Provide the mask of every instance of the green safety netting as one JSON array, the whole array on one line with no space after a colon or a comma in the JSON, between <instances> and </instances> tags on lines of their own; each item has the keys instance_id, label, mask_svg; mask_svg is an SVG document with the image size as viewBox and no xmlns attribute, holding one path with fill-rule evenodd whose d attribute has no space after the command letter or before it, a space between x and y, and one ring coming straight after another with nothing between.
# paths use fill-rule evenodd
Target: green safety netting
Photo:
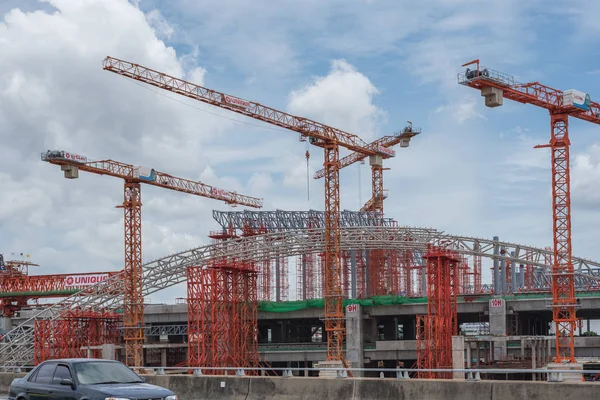
<instances>
[{"instance_id":1,"label":"green safety netting","mask_svg":"<svg viewBox=\"0 0 600 400\"><path fill-rule=\"evenodd\" d=\"M298 301L272 302L268 301L259 301L258 306L258 311L271 312L290 312L310 308L324 308L324 299L310 299L312 300ZM343 301L344 306L351 304L359 304L363 306L390 305L397 304L420 304L427 303L427 298L411 298L400 296L386 295L388 296L377 296L367 299L347 299Z\"/></svg>"},{"instance_id":2,"label":"green safety netting","mask_svg":"<svg viewBox=\"0 0 600 400\"><path fill-rule=\"evenodd\" d=\"M264 312L275 312L280 313L291 312L311 308L324 308L324 299L312 299L303 301L283 301L279 302L263 301L258 301L258 310ZM350 304L359 304L363 306L372 306L402 304L427 304L427 297L412 298L400 296L387 295L385 296L377 296L367 299L347 299L343 301L344 306ZM522 300L533 299L552 298L550 293L518 293L520 294L501 296L506 300ZM479 295L459 295L457 299L459 303L468 302L488 302L492 296L486 295L483 296ZM576 297L596 297L600 296L600 290L593 292L578 292Z\"/></svg>"}]
</instances>

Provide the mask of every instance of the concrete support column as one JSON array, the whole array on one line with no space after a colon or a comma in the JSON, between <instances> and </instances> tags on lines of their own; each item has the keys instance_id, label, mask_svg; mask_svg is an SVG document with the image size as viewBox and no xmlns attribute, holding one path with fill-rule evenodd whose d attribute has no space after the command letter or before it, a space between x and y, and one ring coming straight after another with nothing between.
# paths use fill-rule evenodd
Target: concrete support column
<instances>
[{"instance_id":1,"label":"concrete support column","mask_svg":"<svg viewBox=\"0 0 600 400\"><path fill-rule=\"evenodd\" d=\"M524 265L521 264L520 266L519 273L519 287L520 289L524 289L525 285L524 286L525 278L525 272Z\"/></svg>"},{"instance_id":2,"label":"concrete support column","mask_svg":"<svg viewBox=\"0 0 600 400\"><path fill-rule=\"evenodd\" d=\"M351 298L357 298L357 252L356 250L352 250L350 251L351 273Z\"/></svg>"},{"instance_id":3,"label":"concrete support column","mask_svg":"<svg viewBox=\"0 0 600 400\"><path fill-rule=\"evenodd\" d=\"M346 343L346 357L352 367L360 368L364 368L364 334L363 313L362 306L358 304L351 304L346 306L346 328L347 332ZM363 375L362 372L356 371L353 376L359 377Z\"/></svg>"},{"instance_id":4,"label":"concrete support column","mask_svg":"<svg viewBox=\"0 0 600 400\"><path fill-rule=\"evenodd\" d=\"M106 360L115 360L115 355L116 357L115 350L115 345L113 344L103 344L102 347L102 358Z\"/></svg>"},{"instance_id":5,"label":"concrete support column","mask_svg":"<svg viewBox=\"0 0 600 400\"><path fill-rule=\"evenodd\" d=\"M511 261L511 282L510 293L512 293L516 292L519 286L518 287L518 282L516 264L514 261ZM515 252L511 252L511 256L513 257L515 256Z\"/></svg>"},{"instance_id":6,"label":"concrete support column","mask_svg":"<svg viewBox=\"0 0 600 400\"><path fill-rule=\"evenodd\" d=\"M12 330L13 327L11 318L5 317L0 317L0 330L8 331Z\"/></svg>"},{"instance_id":7,"label":"concrete support column","mask_svg":"<svg viewBox=\"0 0 600 400\"><path fill-rule=\"evenodd\" d=\"M496 257L493 260L493 285L494 293L497 294L501 294L500 287L499 259ZM499 256L499 246L498 244L494 244L493 252L494 256ZM492 240L497 241L499 240L499 236L494 236Z\"/></svg>"},{"instance_id":8,"label":"concrete support column","mask_svg":"<svg viewBox=\"0 0 600 400\"><path fill-rule=\"evenodd\" d=\"M427 280L426 265L422 260L421 269L422 267L421 281L420 283L421 285L423 296L427 296Z\"/></svg>"},{"instance_id":9,"label":"concrete support column","mask_svg":"<svg viewBox=\"0 0 600 400\"><path fill-rule=\"evenodd\" d=\"M161 348L161 367L167 367L167 348Z\"/></svg>"},{"instance_id":10,"label":"concrete support column","mask_svg":"<svg viewBox=\"0 0 600 400\"><path fill-rule=\"evenodd\" d=\"M522 361L525 357L525 353L526 341L522 339L520 341L520 355Z\"/></svg>"},{"instance_id":11,"label":"concrete support column","mask_svg":"<svg viewBox=\"0 0 600 400\"><path fill-rule=\"evenodd\" d=\"M466 351L467 363L467 367L468 369L472 368L472 355L471 342L466 342Z\"/></svg>"},{"instance_id":12,"label":"concrete support column","mask_svg":"<svg viewBox=\"0 0 600 400\"><path fill-rule=\"evenodd\" d=\"M465 365L465 342L463 336L452 336L452 353L453 369L464 369ZM465 379L465 374L461 372L453 372L453 379Z\"/></svg>"},{"instance_id":13,"label":"concrete support column","mask_svg":"<svg viewBox=\"0 0 600 400\"><path fill-rule=\"evenodd\" d=\"M277 302L281 301L281 283L280 272L281 274L280 267L280 258L276 258L275 278L275 282L276 300Z\"/></svg>"},{"instance_id":14,"label":"concrete support column","mask_svg":"<svg viewBox=\"0 0 600 400\"><path fill-rule=\"evenodd\" d=\"M365 275L364 279L365 283L365 297L369 297L369 295L371 292L371 285L369 277L370 269L370 250L365 250Z\"/></svg>"},{"instance_id":15,"label":"concrete support column","mask_svg":"<svg viewBox=\"0 0 600 400\"><path fill-rule=\"evenodd\" d=\"M304 254L301 259L302 265L301 264L302 272L302 292L301 290L302 296L302 300L306 300L306 288L307 290L306 277L307 272L306 269L306 257L308 257Z\"/></svg>"},{"instance_id":16,"label":"concrete support column","mask_svg":"<svg viewBox=\"0 0 600 400\"><path fill-rule=\"evenodd\" d=\"M552 361L552 340L546 340L547 353L548 361L548 362Z\"/></svg>"},{"instance_id":17,"label":"concrete support column","mask_svg":"<svg viewBox=\"0 0 600 400\"><path fill-rule=\"evenodd\" d=\"M499 336L506 336L506 303L501 296L493 296L489 301L489 315L490 335Z\"/></svg>"},{"instance_id":18,"label":"concrete support column","mask_svg":"<svg viewBox=\"0 0 600 400\"><path fill-rule=\"evenodd\" d=\"M536 340L532 340L531 344L532 356L531 355L532 363L532 369L536 369L538 365L537 360L537 342ZM536 374L532 374L532 380L536 381L537 379Z\"/></svg>"}]
</instances>

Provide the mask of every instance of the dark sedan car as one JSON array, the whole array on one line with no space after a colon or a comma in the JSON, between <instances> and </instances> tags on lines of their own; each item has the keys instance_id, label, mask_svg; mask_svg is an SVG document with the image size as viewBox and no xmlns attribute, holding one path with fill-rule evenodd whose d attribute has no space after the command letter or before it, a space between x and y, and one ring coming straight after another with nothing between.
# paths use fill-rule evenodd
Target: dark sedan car
<instances>
[{"instance_id":1,"label":"dark sedan car","mask_svg":"<svg viewBox=\"0 0 600 400\"><path fill-rule=\"evenodd\" d=\"M39 365L24 377L13 380L9 389L9 400L37 400L41 399L80 400L178 400L177 396L171 391L161 387L148 384L128 367L117 361L113 361L94 359L61 359L59 360L48 360Z\"/></svg>"}]
</instances>

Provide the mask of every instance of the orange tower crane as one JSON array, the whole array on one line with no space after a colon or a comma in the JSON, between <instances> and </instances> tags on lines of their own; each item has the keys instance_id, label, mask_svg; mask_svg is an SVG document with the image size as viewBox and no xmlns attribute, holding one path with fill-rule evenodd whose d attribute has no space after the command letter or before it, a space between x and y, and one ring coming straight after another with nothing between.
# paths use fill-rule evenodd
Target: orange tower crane
<instances>
[{"instance_id":1,"label":"orange tower crane","mask_svg":"<svg viewBox=\"0 0 600 400\"><path fill-rule=\"evenodd\" d=\"M242 195L190 180L176 177L152 169L111 160L94 161L88 162L87 157L63 151L49 151L42 153L42 160L53 164L60 165L66 179L78 178L79 170L97 174L113 176L124 180L124 201L122 205L117 207L124 209L125 269L124 310L123 316L124 334L127 365L137 367L143 366L143 345L144 337L143 328L144 322L142 284L142 249L141 236L142 230L141 207L141 183L195 195L224 201L229 204L238 205L243 205L256 208L262 208L262 199Z\"/></svg>"},{"instance_id":2,"label":"orange tower crane","mask_svg":"<svg viewBox=\"0 0 600 400\"><path fill-rule=\"evenodd\" d=\"M382 220L384 215L383 203L386 196L384 192L383 179L383 159L390 157L386 155L369 156L372 175L372 196L361 209L362 212L377 212ZM369 274L369 286L368 295L384 295L389 293L386 288L385 269L385 252L381 250L374 250L370 253ZM422 132L420 128L413 128L412 122L408 121L409 125L405 127L402 131L390 136L383 136L370 144L379 148L388 149L398 144L403 148L408 147L411 138ZM340 169L363 160L368 156L358 152L354 152L340 159ZM324 170L322 169L314 173L314 179L321 179L324 175Z\"/></svg>"},{"instance_id":3,"label":"orange tower crane","mask_svg":"<svg viewBox=\"0 0 600 400\"><path fill-rule=\"evenodd\" d=\"M370 156L370 161L372 176L372 197L360 211L379 212L383 218L383 201L385 197L383 185L383 173L384 169L382 160L391 157L384 154L380 156ZM403 148L408 147L411 138L421 133L421 128L413 128L412 122L408 121L409 125L404 128L403 130L392 135L385 136L374 141L371 145L383 148L388 149L398 144ZM354 152L340 159L340 169L347 167L365 159L368 156L359 152ZM324 168L314 173L313 179L319 179L324 177Z\"/></svg>"},{"instance_id":4,"label":"orange tower crane","mask_svg":"<svg viewBox=\"0 0 600 400\"><path fill-rule=\"evenodd\" d=\"M325 294L325 325L327 333L328 361L335 360L345 362L343 355L343 341L345 332L342 285L340 229L339 146L370 156L383 155L389 156L394 154L393 150L378 147L363 141L360 137L306 118L296 116L256 103L203 87L137 64L110 57L105 57L102 69L139 81L218 107L275 125L299 133L301 142L308 138L310 143L324 149L325 189Z\"/></svg>"},{"instance_id":5,"label":"orange tower crane","mask_svg":"<svg viewBox=\"0 0 600 400\"><path fill-rule=\"evenodd\" d=\"M556 333L556 362L575 362L574 349L574 334L576 327L576 302L572 258L569 146L568 121L569 116L600 125L600 104L591 101L588 94L572 89L563 91L543 85L538 82L516 83L513 76L481 66L478 59L461 65L465 67L474 66L458 74L458 83L470 87L480 90L487 107L501 106L504 98L527 104L532 104L546 109L550 112L551 128L551 135L549 144L535 146L535 148L550 148L552 164L552 190L554 253L552 272L552 290L553 298L552 307Z\"/></svg>"}]
</instances>

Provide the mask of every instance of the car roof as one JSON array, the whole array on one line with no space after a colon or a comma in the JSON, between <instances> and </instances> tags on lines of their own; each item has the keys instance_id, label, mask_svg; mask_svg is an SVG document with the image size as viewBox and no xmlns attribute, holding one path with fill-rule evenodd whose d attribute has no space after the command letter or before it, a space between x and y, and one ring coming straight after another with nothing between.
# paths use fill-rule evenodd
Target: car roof
<instances>
[{"instance_id":1,"label":"car roof","mask_svg":"<svg viewBox=\"0 0 600 400\"><path fill-rule=\"evenodd\" d=\"M93 358L66 358L62 359L50 359L43 362L45 363L49 362L64 363L68 363L73 364L77 363L96 362L102 362L119 363L118 361L114 360L109 360Z\"/></svg>"}]
</instances>

